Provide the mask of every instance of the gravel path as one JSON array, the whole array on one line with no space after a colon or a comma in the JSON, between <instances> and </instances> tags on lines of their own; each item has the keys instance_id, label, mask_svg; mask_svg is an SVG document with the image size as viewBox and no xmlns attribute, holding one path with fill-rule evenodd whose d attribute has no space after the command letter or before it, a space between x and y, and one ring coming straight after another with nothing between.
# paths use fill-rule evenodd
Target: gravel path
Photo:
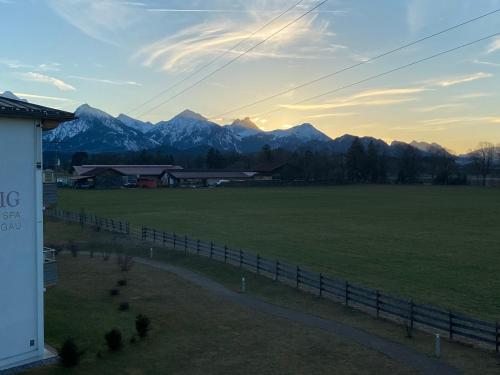
<instances>
[{"instance_id":1,"label":"gravel path","mask_svg":"<svg viewBox=\"0 0 500 375\"><path fill-rule=\"evenodd\" d=\"M223 298L241 306L261 312L323 330L357 343L367 348L375 350L424 374L433 375L458 375L459 371L441 362L412 350L407 347L345 324L317 317L313 315L292 310L265 302L244 294L237 293L214 281L202 275L187 269L162 262L141 258L135 258L135 262L172 273L184 279L205 289L213 294Z\"/></svg>"}]
</instances>

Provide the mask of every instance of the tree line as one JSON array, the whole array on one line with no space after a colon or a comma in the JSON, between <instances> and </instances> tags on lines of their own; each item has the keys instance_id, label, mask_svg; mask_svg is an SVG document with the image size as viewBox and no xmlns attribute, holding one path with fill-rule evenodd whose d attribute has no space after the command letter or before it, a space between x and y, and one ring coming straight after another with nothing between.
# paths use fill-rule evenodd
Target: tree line
<instances>
[{"instance_id":1,"label":"tree line","mask_svg":"<svg viewBox=\"0 0 500 375\"><path fill-rule=\"evenodd\" d=\"M442 185L451 185L466 184L470 176L479 177L482 184L486 185L489 176L496 173L500 158L500 148L488 142L481 142L476 149L460 160L454 155L439 147L435 147L424 152L408 144L402 143L387 149L372 141L366 144L359 138L355 138L349 148L343 153L333 152L327 148L321 149L300 148L294 151L279 148L274 149L265 144L259 152L248 154L242 154L235 152L224 152L210 147L206 152L170 154L159 150L121 153L91 154L84 152L77 152L62 161L62 167L71 171L73 165L92 164L176 164L189 169L215 169L250 170L271 165L287 165L280 171L280 177L285 180L318 181L328 181L336 183L388 183L411 184L426 182Z\"/></svg>"}]
</instances>

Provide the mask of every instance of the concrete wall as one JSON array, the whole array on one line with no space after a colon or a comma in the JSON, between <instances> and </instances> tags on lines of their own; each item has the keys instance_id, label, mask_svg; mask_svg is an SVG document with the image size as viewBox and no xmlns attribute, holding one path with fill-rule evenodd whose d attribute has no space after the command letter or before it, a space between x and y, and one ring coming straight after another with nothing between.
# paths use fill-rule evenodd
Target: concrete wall
<instances>
[{"instance_id":1,"label":"concrete wall","mask_svg":"<svg viewBox=\"0 0 500 375\"><path fill-rule=\"evenodd\" d=\"M0 370L17 365L37 360L43 357L44 344L43 333L43 297L42 206L41 129L35 120L12 119L0 118Z\"/></svg>"}]
</instances>

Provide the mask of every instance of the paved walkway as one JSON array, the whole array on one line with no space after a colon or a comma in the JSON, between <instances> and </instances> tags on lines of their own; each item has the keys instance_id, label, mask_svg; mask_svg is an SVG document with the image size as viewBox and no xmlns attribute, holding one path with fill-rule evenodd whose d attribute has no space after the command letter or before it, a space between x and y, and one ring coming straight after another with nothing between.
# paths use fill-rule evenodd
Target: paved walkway
<instances>
[{"instance_id":1,"label":"paved walkway","mask_svg":"<svg viewBox=\"0 0 500 375\"><path fill-rule=\"evenodd\" d=\"M239 305L261 312L300 323L307 326L318 328L357 343L367 348L375 350L424 374L433 375L459 375L457 370L441 362L414 351L403 345L385 339L345 324L317 317L313 315L270 304L247 295L234 292L222 285L202 275L187 269L156 261L142 258L135 258L135 262L172 273L184 279L205 289L213 294Z\"/></svg>"}]
</instances>

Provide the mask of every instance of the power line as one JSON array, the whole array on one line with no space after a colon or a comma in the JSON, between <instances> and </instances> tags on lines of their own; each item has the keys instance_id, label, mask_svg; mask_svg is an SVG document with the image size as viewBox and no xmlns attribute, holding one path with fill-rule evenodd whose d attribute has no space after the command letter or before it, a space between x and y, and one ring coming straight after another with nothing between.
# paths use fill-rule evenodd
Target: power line
<instances>
[{"instance_id":1,"label":"power line","mask_svg":"<svg viewBox=\"0 0 500 375\"><path fill-rule=\"evenodd\" d=\"M291 104L292 105L299 105L340 91L375 79L418 64L438 57L458 50L478 43L488 39L490 39L500 35L500 32L469 42L435 54L412 62L366 78L344 86L307 98ZM252 117L261 117L269 114L275 112L282 110L282 107L268 111Z\"/></svg>"},{"instance_id":2,"label":"power line","mask_svg":"<svg viewBox=\"0 0 500 375\"><path fill-rule=\"evenodd\" d=\"M169 91L174 88L185 82L222 58L230 52L234 50L247 41L253 36L267 27L273 23L284 15L292 10L302 3L305 0L300 0L292 6L283 11L278 15L273 18L262 26L253 32L230 48L218 55L216 57L193 72L186 77L168 87L159 93L130 111L131 114L162 96Z\"/></svg>"},{"instance_id":3,"label":"power line","mask_svg":"<svg viewBox=\"0 0 500 375\"><path fill-rule=\"evenodd\" d=\"M374 61L386 56L402 50L432 38L448 32L496 13L500 11L500 8L497 9L460 23L435 33L429 35L391 50L385 52L347 67L325 75L288 89L276 93L242 106L236 108L216 116L209 118L219 118L224 116L256 105L305 87L347 71L351 70L360 66Z\"/></svg>"},{"instance_id":4,"label":"power line","mask_svg":"<svg viewBox=\"0 0 500 375\"><path fill-rule=\"evenodd\" d=\"M312 8L284 26L261 41L227 62L226 63L186 88L157 105L150 109L150 110L143 113L138 117L140 117L155 110L193 88L212 76L258 47L284 30L309 14L329 0L323 0Z\"/></svg>"}]
</instances>

